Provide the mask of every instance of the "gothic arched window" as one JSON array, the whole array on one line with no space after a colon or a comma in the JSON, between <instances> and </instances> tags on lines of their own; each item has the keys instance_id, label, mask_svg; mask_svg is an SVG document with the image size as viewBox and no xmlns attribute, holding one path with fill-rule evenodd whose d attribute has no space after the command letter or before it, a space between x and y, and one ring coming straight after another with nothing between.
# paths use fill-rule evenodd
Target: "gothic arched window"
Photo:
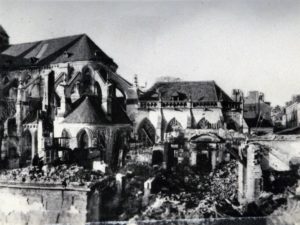
<instances>
[{"instance_id":1,"label":"gothic arched window","mask_svg":"<svg viewBox=\"0 0 300 225\"><path fill-rule=\"evenodd\" d=\"M155 139L156 133L155 128L149 120L150 119L145 118L140 124L140 125L137 132L138 132L138 137L139 141L143 142L144 146L150 146L154 145L155 141Z\"/></svg>"},{"instance_id":2,"label":"gothic arched window","mask_svg":"<svg viewBox=\"0 0 300 225\"><path fill-rule=\"evenodd\" d=\"M182 125L174 118L168 123L167 127L166 132L167 133L174 131L178 131L182 129Z\"/></svg>"},{"instance_id":3,"label":"gothic arched window","mask_svg":"<svg viewBox=\"0 0 300 225\"><path fill-rule=\"evenodd\" d=\"M68 132L64 129L62 132L61 138L62 138L61 142L61 146L64 147L69 148L70 136Z\"/></svg>"},{"instance_id":4,"label":"gothic arched window","mask_svg":"<svg viewBox=\"0 0 300 225\"><path fill-rule=\"evenodd\" d=\"M87 132L84 130L83 130L79 133L78 140L78 148L83 149L84 149L89 147L89 138Z\"/></svg>"},{"instance_id":5,"label":"gothic arched window","mask_svg":"<svg viewBox=\"0 0 300 225\"><path fill-rule=\"evenodd\" d=\"M211 129L212 127L210 123L204 118L203 118L198 122L197 127L199 129Z\"/></svg>"}]
</instances>

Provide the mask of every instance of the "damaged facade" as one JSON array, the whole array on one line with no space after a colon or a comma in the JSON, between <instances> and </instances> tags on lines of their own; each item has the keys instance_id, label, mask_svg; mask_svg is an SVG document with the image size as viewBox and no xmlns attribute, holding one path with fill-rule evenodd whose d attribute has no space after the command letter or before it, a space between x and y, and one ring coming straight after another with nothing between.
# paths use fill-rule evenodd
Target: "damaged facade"
<instances>
[{"instance_id":1,"label":"damaged facade","mask_svg":"<svg viewBox=\"0 0 300 225\"><path fill-rule=\"evenodd\" d=\"M185 130L185 137L190 138L201 133L216 132L221 129L232 129L240 132L246 124L243 120L240 101L233 101L214 81L192 82L158 82L146 92L141 91L137 84L133 85L117 74L117 64L108 56L85 34L45 40L29 43L9 45L8 36L2 28L1 59L1 98L3 103L12 107L4 121L4 134L2 142L2 158L9 158L9 167L28 165L35 155L49 159L55 158L51 152L52 148L86 149L95 148L101 151L101 159L110 164L117 165L124 157L129 147L128 143L129 139L140 142L144 146L152 146L156 143L167 141L177 134L179 130Z\"/></svg>"},{"instance_id":2,"label":"damaged facade","mask_svg":"<svg viewBox=\"0 0 300 225\"><path fill-rule=\"evenodd\" d=\"M283 193L290 187L295 186L299 177L300 159L299 144L299 136L295 135L289 135L285 136L279 135L270 135L272 136L260 137L254 137L248 140L248 142L240 146L239 151L238 173L239 199L240 203L249 203L258 200L261 196L263 192L267 192L276 194Z\"/></svg>"},{"instance_id":3,"label":"damaged facade","mask_svg":"<svg viewBox=\"0 0 300 225\"><path fill-rule=\"evenodd\" d=\"M241 102L235 102L213 81L191 82L177 81L179 82L157 82L147 91L140 94L139 99L138 112L131 117L134 118L135 130L139 140L144 142L149 145L167 140L171 137L176 135L180 130L184 130L185 134L190 137L197 133L196 131L214 132L220 129L232 129L238 131L242 129L243 118L241 112Z\"/></svg>"},{"instance_id":4,"label":"damaged facade","mask_svg":"<svg viewBox=\"0 0 300 225\"><path fill-rule=\"evenodd\" d=\"M42 166L35 175L30 169L25 177L26 166L33 164L35 156L42 157L45 163L52 162L58 158L67 159L72 155L79 163L78 172L85 171L87 164L83 163L89 153L93 166L93 171L89 169L85 180L76 174L76 182L80 185L84 182L99 181L98 175L112 175L111 169L118 173L106 187L111 187L116 193L115 199L105 199L110 203L120 206L124 212L132 207L132 212L120 214L126 218L140 210L140 204L146 206L152 199L154 194L160 193L166 204L166 213L171 215L167 200L170 196L172 201L180 201L179 206L192 213L183 215L191 218L201 215L207 217L218 215L215 201L223 210L228 206L237 207L231 211L237 212L238 203L250 203L258 199L263 191L273 190L274 185L266 183L273 173L277 175L291 171L290 161L298 163L299 158L286 157L286 153L276 152L277 146L272 146L267 150L255 143L247 143L238 150L238 146L248 138L243 133L249 130L256 131L272 132L270 106L259 92L251 92L245 99L241 90L235 89L230 97L213 81L198 81L194 82L180 81L156 82L150 89L143 91L135 81L133 85L117 74L117 64L108 56L85 34L21 44L9 45L9 37L0 26L0 105L2 112L0 122L3 126L3 135L1 147L1 159L7 159L8 168L25 167L23 171L18 169L7 173L3 169L3 178L11 177L21 183L50 180L53 185L71 186L70 176L52 173L57 165L51 164L44 167L45 171L50 170L46 176L40 175ZM117 214L122 210L111 210L101 203L101 199L111 195L111 189L107 192L95 191L91 197L91 205L96 214L110 211ZM72 161L58 166L74 172L78 165ZM277 145L272 138L271 143ZM267 120L268 126L263 126ZM131 160L126 161L130 155Z\"/></svg>"}]
</instances>

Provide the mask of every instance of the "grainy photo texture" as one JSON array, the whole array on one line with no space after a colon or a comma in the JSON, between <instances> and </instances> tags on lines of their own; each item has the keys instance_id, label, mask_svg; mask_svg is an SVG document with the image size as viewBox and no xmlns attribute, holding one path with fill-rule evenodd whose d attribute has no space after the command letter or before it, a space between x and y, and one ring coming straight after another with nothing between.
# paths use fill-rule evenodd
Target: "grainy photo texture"
<instances>
[{"instance_id":1,"label":"grainy photo texture","mask_svg":"<svg viewBox=\"0 0 300 225\"><path fill-rule=\"evenodd\" d=\"M0 225L157 225L166 224L221 225L226 224L273 225L277 224L294 225L300 224L300 0L258 0L140 1L10 1L0 0Z\"/></svg>"}]
</instances>

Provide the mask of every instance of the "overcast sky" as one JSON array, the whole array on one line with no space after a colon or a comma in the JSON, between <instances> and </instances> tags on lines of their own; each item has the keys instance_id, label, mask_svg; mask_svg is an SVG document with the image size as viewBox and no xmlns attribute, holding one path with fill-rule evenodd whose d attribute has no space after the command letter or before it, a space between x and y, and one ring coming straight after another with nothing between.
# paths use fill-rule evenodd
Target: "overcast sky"
<instances>
[{"instance_id":1,"label":"overcast sky","mask_svg":"<svg viewBox=\"0 0 300 225\"><path fill-rule=\"evenodd\" d=\"M10 36L12 43L28 42L37 40L76 34L85 33L97 43L99 47L112 57L119 66L119 73L132 82L134 74L138 74L140 83L147 81L149 86L158 76L172 76L179 77L185 80L214 80L230 95L233 88L239 88L246 92L250 90L258 90L264 92L268 100L275 104L283 104L290 99L293 94L300 94L300 1L256 0L234 0L172 1L149 1L135 2L115 1L109 2L89 1L53 1L49 2L33 1L0 1L0 22Z\"/></svg>"}]
</instances>

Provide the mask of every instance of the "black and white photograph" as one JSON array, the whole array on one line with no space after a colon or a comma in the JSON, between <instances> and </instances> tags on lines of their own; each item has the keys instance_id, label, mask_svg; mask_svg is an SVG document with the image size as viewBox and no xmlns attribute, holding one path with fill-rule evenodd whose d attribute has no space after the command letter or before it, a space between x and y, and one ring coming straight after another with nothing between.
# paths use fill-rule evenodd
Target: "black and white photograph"
<instances>
[{"instance_id":1,"label":"black and white photograph","mask_svg":"<svg viewBox=\"0 0 300 225\"><path fill-rule=\"evenodd\" d=\"M0 0L0 225L236 225L300 225L300 0L107 0L20 0L16 1Z\"/></svg>"}]
</instances>

